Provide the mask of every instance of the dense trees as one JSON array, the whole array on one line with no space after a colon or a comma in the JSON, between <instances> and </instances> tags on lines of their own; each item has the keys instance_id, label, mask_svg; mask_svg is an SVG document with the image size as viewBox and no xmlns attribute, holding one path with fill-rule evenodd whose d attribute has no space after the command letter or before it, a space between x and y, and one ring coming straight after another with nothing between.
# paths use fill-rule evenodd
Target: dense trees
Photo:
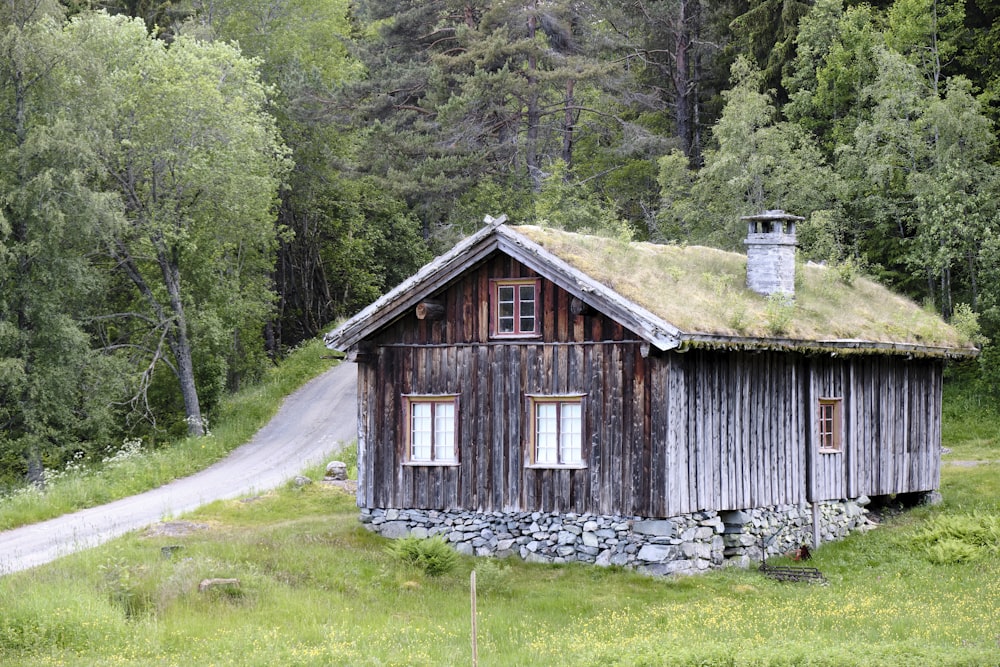
<instances>
[{"instance_id":1,"label":"dense trees","mask_svg":"<svg viewBox=\"0 0 1000 667\"><path fill-rule=\"evenodd\" d=\"M107 445L129 429L199 433L220 394L254 375L276 354L367 303L491 214L575 229L607 229L641 238L740 247L739 216L778 206L807 217L800 230L803 255L836 264L845 278L862 269L950 317L979 322L988 337L1000 336L1000 182L996 123L1000 116L997 3L986 0L795 1L608 0L194 0L178 3L113 0L1 0L0 5L0 461L4 475L39 478L42 469Z\"/></svg>"},{"instance_id":2,"label":"dense trees","mask_svg":"<svg viewBox=\"0 0 1000 667\"><path fill-rule=\"evenodd\" d=\"M150 37L142 23L95 13L82 13L66 24L51 13L25 21L10 20L5 36L4 150L3 270L1 387L5 398L0 448L6 465L37 481L40 468L76 455L100 452L124 432L130 414L167 427L177 419L193 436L205 433L201 397L223 389L228 365L260 357L260 333L271 310L270 274L277 237L273 210L286 156L270 117L262 112L265 95L254 66L229 45L200 43L180 36L171 46ZM15 10L37 12L40 5L11 3Z\"/></svg>"}]
</instances>

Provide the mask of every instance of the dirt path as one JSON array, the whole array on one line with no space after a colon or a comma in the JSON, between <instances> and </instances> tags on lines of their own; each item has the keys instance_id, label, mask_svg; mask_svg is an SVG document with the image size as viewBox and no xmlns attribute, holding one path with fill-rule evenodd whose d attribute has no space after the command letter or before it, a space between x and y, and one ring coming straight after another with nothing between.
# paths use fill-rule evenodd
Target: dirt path
<instances>
[{"instance_id":1,"label":"dirt path","mask_svg":"<svg viewBox=\"0 0 1000 667\"><path fill-rule=\"evenodd\" d=\"M218 463L196 474L142 494L40 523L0 533L0 575L34 567L75 551L95 546L123 534L168 518L179 516L215 500L232 498L274 488L312 464L320 462L356 437L356 368L354 364L342 363L304 386L285 400L277 415L246 444Z\"/></svg>"}]
</instances>

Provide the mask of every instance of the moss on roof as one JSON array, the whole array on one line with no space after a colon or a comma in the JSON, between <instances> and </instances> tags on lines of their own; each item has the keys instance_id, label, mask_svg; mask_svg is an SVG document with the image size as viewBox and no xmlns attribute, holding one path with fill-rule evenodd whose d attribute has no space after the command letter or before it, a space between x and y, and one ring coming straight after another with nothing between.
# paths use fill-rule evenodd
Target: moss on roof
<instances>
[{"instance_id":1,"label":"moss on roof","mask_svg":"<svg viewBox=\"0 0 1000 667\"><path fill-rule=\"evenodd\" d=\"M584 235L531 226L517 226L512 228L575 268L665 320L687 334L749 338L783 338L814 341L851 340L932 347L971 348L971 343L934 313L927 312L913 302L862 276L846 282L836 270L821 265L797 263L796 271L796 292L794 302L780 297L764 297L745 287L746 255L698 246L661 245Z\"/></svg>"}]
</instances>

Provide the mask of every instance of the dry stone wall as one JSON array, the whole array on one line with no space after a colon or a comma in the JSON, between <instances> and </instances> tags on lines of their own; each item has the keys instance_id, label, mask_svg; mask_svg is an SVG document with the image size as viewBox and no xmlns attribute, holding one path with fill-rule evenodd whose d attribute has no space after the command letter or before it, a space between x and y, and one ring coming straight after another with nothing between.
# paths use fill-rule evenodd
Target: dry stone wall
<instances>
[{"instance_id":1,"label":"dry stone wall","mask_svg":"<svg viewBox=\"0 0 1000 667\"><path fill-rule=\"evenodd\" d=\"M561 563L581 561L601 566L618 565L652 575L692 574L729 565L747 567L760 562L762 546L769 557L793 551L802 544L813 544L812 511L810 505L784 505L775 507L718 512L706 511L662 519L570 513L445 511L412 509L362 509L361 520L368 528L388 538L441 536L460 553L478 556L508 557L516 556L530 562ZM821 541L833 541L870 525L864 508L867 498L819 504Z\"/></svg>"}]
</instances>

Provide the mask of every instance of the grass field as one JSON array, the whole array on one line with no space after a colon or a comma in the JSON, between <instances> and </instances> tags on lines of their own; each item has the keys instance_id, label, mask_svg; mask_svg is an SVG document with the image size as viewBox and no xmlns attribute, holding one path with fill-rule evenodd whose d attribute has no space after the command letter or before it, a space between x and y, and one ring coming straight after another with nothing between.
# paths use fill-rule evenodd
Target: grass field
<instances>
[{"instance_id":1,"label":"grass field","mask_svg":"<svg viewBox=\"0 0 1000 667\"><path fill-rule=\"evenodd\" d=\"M456 570L435 578L389 554L385 541L360 527L352 495L320 484L279 490L266 496L214 504L185 519L192 531L182 535L135 534L32 571L0 579L0 665L471 665L469 578L477 569L479 665L1000 665L1000 558L995 540L952 562L936 562L926 538L945 517L960 517L998 530L997 465L970 468L946 466L943 477L944 504L902 514L875 531L820 548L812 563L829 578L829 585L777 583L750 571L731 570L681 579L655 580L621 570L582 566L544 566L512 561L461 559ZM200 580L219 577L239 579L239 585L198 592ZM178 547L166 558L162 547Z\"/></svg>"},{"instance_id":2,"label":"grass field","mask_svg":"<svg viewBox=\"0 0 1000 667\"><path fill-rule=\"evenodd\" d=\"M498 665L1000 665L1000 463L971 466L945 464L942 475L943 504L895 515L877 530L819 548L812 562L828 579L829 585L777 583L752 570L727 570L696 577L657 580L620 569L461 558L455 570L434 578L390 553L388 542L360 526L352 494L317 483L301 488L289 486L258 497L216 503L180 520L171 534L140 532L39 568L0 579L0 665L86 665L472 665L469 580L476 569L479 665ZM990 406L950 389L947 396L945 443L954 461L997 461L998 419ZM240 583L199 592L199 581L210 578L236 578Z\"/></svg>"}]
</instances>

